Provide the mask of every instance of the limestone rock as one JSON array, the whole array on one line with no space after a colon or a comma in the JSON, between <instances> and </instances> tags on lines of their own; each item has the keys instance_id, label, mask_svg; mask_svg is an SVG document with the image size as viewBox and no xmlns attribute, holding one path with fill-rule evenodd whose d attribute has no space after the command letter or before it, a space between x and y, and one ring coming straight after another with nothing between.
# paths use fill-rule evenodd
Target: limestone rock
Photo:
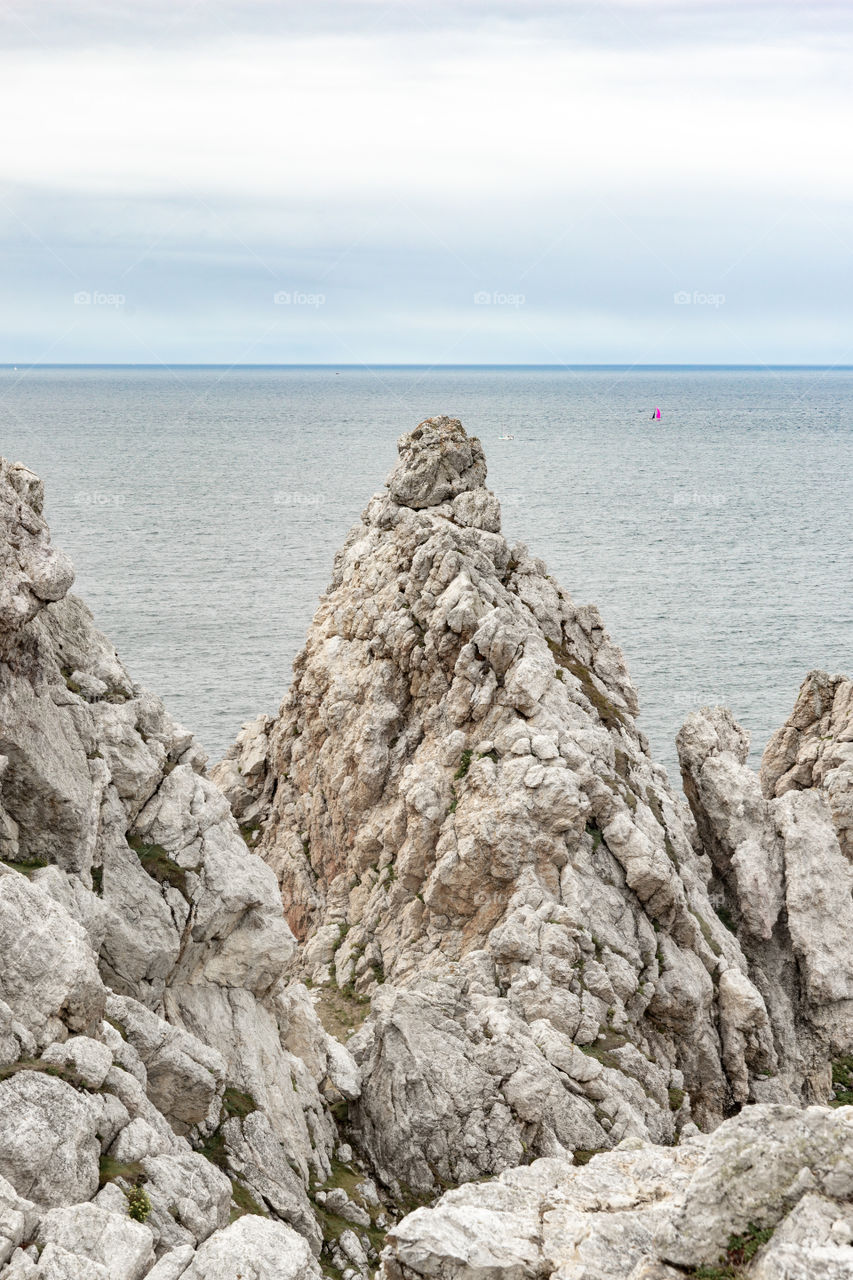
<instances>
[{"instance_id":1,"label":"limestone rock","mask_svg":"<svg viewBox=\"0 0 853 1280\"><path fill-rule=\"evenodd\" d=\"M853 681L838 675L831 677L823 671L811 671L803 682L791 716L769 741L762 759L760 775L762 790L768 798L778 797L792 791L819 787L826 796L840 846L848 859L853 860Z\"/></svg>"},{"instance_id":2,"label":"limestone rock","mask_svg":"<svg viewBox=\"0 0 853 1280\"><path fill-rule=\"evenodd\" d=\"M0 1266L8 1261L21 1243L30 1238L38 1221L39 1213L36 1205L18 1194L12 1184L0 1176Z\"/></svg>"},{"instance_id":3,"label":"limestone rock","mask_svg":"<svg viewBox=\"0 0 853 1280\"><path fill-rule=\"evenodd\" d=\"M825 1101L829 1095L828 1058L849 1052L853 1039L853 959L846 941L853 929L853 868L841 848L826 795L820 787L785 788L777 798L766 799L755 776L745 764L749 740L725 708L705 708L690 715L677 738L684 785L701 839L715 870L709 890L736 932L750 964L750 975L757 991L750 1001L756 1007L751 1051L740 1045L738 1031L727 1037L739 1058L766 1073L767 1083L742 1080L739 1101L748 1097L792 1101L802 1094L802 1080L807 1082L806 1096ZM761 1025L768 1015L773 1032L773 1045ZM725 1004L721 1002L721 1013L725 1029Z\"/></svg>"},{"instance_id":4,"label":"limestone rock","mask_svg":"<svg viewBox=\"0 0 853 1280\"><path fill-rule=\"evenodd\" d=\"M113 1063L113 1055L104 1044L85 1036L75 1036L62 1043L55 1043L49 1046L42 1055L41 1061L46 1064L64 1066L73 1072L88 1088L96 1090L101 1088Z\"/></svg>"},{"instance_id":5,"label":"limestone rock","mask_svg":"<svg viewBox=\"0 0 853 1280\"><path fill-rule=\"evenodd\" d=\"M287 1225L252 1215L248 1215L239 1219L224 1230L217 1233L198 1250L190 1266L183 1274L182 1280L233 1280L242 1267L251 1266L254 1280L321 1280L322 1274L305 1240Z\"/></svg>"},{"instance_id":6,"label":"limestone rock","mask_svg":"<svg viewBox=\"0 0 853 1280\"><path fill-rule=\"evenodd\" d=\"M703 830L651 759L635 720L639 704L622 657L593 606L578 607L523 546L510 547L501 535L499 504L487 488L483 449L454 418L429 419L399 442L399 463L344 542L279 716L248 725L216 774L239 814L251 813L260 853L278 874L288 921L303 945L298 967L318 989L372 1002L370 1016L349 1045L362 1072L361 1095L350 1106L351 1130L389 1188L405 1182L425 1193L441 1184L493 1174L522 1159L611 1146L632 1135L669 1143L691 1117L710 1127L746 1100L829 1097L818 1063L825 1036L802 1056L795 1040L828 982L827 956L839 954L835 933L820 956L811 930L811 983L782 1022L783 989L746 952L715 910L717 861L734 866L755 938L769 940L784 905L781 839L768 817L757 779L740 818L725 806L727 782L742 784L743 732L731 721L717 727L726 744L702 748L726 831ZM840 957L836 992L844 986L847 961Z\"/></svg>"},{"instance_id":7,"label":"limestone rock","mask_svg":"<svg viewBox=\"0 0 853 1280\"><path fill-rule=\"evenodd\" d=\"M153 1236L145 1225L100 1209L91 1203L50 1210L43 1218L39 1226L39 1239L45 1243L59 1246L77 1258L103 1266L112 1280L139 1280L149 1272L154 1262Z\"/></svg>"},{"instance_id":8,"label":"limestone rock","mask_svg":"<svg viewBox=\"0 0 853 1280\"><path fill-rule=\"evenodd\" d=\"M147 1094L157 1109L175 1124L185 1130L208 1119L213 1108L218 1115L226 1068L221 1054L181 1028L173 1026L131 998L111 994L107 1003L107 1014L122 1026L125 1037L137 1052L146 1070Z\"/></svg>"},{"instance_id":9,"label":"limestone rock","mask_svg":"<svg viewBox=\"0 0 853 1280\"><path fill-rule=\"evenodd\" d=\"M18 1194L43 1206L60 1206L90 1199L98 1188L98 1163L101 1149L97 1134L97 1113L85 1096L63 1081L38 1072L23 1070L0 1082L0 1175L11 1183Z\"/></svg>"},{"instance_id":10,"label":"limestone rock","mask_svg":"<svg viewBox=\"0 0 853 1280\"><path fill-rule=\"evenodd\" d=\"M0 1168L23 1206L30 1200L45 1208L87 1203L98 1214L127 1219L125 1192L142 1175L152 1207L146 1226L158 1255L180 1258L226 1226L235 1194L252 1194L238 1172L251 1173L268 1212L295 1223L316 1251L321 1237L306 1188L329 1178L331 1155L340 1140L330 1105L359 1091L358 1071L350 1055L318 1029L324 1067L319 1078L284 1041L300 1018L319 1024L313 1009L289 1019L285 991L296 944L284 918L276 876L248 847L222 793L204 774L205 757L188 731L171 719L159 699L134 683L82 602L67 594L73 573L67 559L50 546L40 481L24 468L0 461L0 1095ZM47 1243L38 1274L96 1277L109 1263L75 1257L75 1243L63 1236ZM247 749L247 774L253 785L264 769L264 732ZM18 1249L18 1229L11 1220L0 1250ZM98 1192L98 1162L103 1155L109 1180ZM27 1272L34 1260L24 1253L14 1267Z\"/></svg>"},{"instance_id":11,"label":"limestone rock","mask_svg":"<svg viewBox=\"0 0 853 1280\"><path fill-rule=\"evenodd\" d=\"M446 1193L433 1208L416 1210L389 1232L382 1260L386 1280L409 1280L437 1276L452 1280L488 1280L497 1275L526 1280L552 1275L568 1280L669 1280L701 1266L730 1266L739 1246L755 1239L753 1262L740 1273L752 1280L797 1280L815 1276L832 1278L851 1275L853 1223L848 1201L853 1169L853 1109L799 1108L755 1105L722 1124L710 1137L696 1136L668 1149L634 1139L623 1142L617 1150L596 1155L581 1169L560 1160L543 1160L504 1173L495 1181L464 1186Z\"/></svg>"},{"instance_id":12,"label":"limestone rock","mask_svg":"<svg viewBox=\"0 0 853 1280\"><path fill-rule=\"evenodd\" d=\"M85 932L62 908L23 875L0 864L0 953L3 961L0 967L0 998L30 1035L36 1046L43 1047L71 1031L88 1032L102 1019L106 996Z\"/></svg>"}]
</instances>

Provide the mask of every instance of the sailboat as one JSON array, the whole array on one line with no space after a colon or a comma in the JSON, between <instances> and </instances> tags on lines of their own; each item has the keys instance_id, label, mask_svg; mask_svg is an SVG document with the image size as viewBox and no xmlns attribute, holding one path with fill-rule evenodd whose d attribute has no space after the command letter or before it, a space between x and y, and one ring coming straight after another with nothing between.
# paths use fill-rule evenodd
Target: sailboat
<instances>
[{"instance_id":1,"label":"sailboat","mask_svg":"<svg viewBox=\"0 0 853 1280\"><path fill-rule=\"evenodd\" d=\"M656 407L652 415L652 419L659 420L661 417L661 412L659 408L660 407Z\"/></svg>"}]
</instances>

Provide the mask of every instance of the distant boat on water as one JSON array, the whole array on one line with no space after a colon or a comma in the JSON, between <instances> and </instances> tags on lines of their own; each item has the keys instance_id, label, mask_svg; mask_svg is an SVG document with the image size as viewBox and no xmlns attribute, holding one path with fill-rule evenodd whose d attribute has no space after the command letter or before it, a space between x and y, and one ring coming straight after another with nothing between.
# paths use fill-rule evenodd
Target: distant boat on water
<instances>
[{"instance_id":1,"label":"distant boat on water","mask_svg":"<svg viewBox=\"0 0 853 1280\"><path fill-rule=\"evenodd\" d=\"M500 440L505 441L509 441L514 440L514 435L505 433L499 437Z\"/></svg>"},{"instance_id":2,"label":"distant boat on water","mask_svg":"<svg viewBox=\"0 0 853 1280\"><path fill-rule=\"evenodd\" d=\"M661 418L661 412L659 408L660 407L656 407L652 415L652 418L658 420Z\"/></svg>"}]
</instances>

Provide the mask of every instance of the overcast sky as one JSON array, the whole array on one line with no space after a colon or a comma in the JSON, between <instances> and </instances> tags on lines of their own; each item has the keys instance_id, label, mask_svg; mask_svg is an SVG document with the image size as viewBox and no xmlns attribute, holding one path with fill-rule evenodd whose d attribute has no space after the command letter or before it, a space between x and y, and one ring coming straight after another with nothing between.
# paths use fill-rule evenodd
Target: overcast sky
<instances>
[{"instance_id":1,"label":"overcast sky","mask_svg":"<svg viewBox=\"0 0 853 1280\"><path fill-rule=\"evenodd\" d=\"M0 362L291 362L560 363L609 362L853 363L852 5L682 0L401 2L227 3L222 0L77 0L5 0L0 12L0 105L5 126L0 169Z\"/></svg>"}]
</instances>

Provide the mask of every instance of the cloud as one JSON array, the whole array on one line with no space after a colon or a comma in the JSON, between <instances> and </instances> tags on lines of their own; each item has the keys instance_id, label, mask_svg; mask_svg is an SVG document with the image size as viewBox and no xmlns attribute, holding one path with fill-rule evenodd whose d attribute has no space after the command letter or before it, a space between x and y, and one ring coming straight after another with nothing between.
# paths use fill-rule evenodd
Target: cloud
<instances>
[{"instance_id":1,"label":"cloud","mask_svg":"<svg viewBox=\"0 0 853 1280\"><path fill-rule=\"evenodd\" d=\"M839 7L657 3L437 5L424 25L417 5L233 6L214 1L203 5L146 5L12 6L5 19L31 29L27 43L0 55L0 106L16 124L3 141L0 237L5 286L0 312L0 360L32 360L48 349L56 359L235 359L249 349L267 359L572 359L676 359L831 358L844 348L850 317L848 209L853 177L838 158L845 153L850 89L849 15ZM725 307L673 309L675 292L726 295ZM72 303L75 292L124 296L117 313ZM324 295L322 307L274 304L276 291ZM525 297L524 304L474 304L477 292ZM820 7L829 26L808 27ZM193 22L205 39L188 41Z\"/></svg>"},{"instance_id":2,"label":"cloud","mask_svg":"<svg viewBox=\"0 0 853 1280\"><path fill-rule=\"evenodd\" d=\"M164 48L224 38L261 37L265 39L298 38L307 34L335 35L478 31L506 29L621 47L634 47L648 40L658 44L694 43L725 28L733 41L764 40L775 29L830 39L852 26L847 0L816 0L807 6L790 4L788 0L434 0L428 7L415 0L320 0L310 5L297 0L147 0L143 5L130 0L79 0L71 7L66 0L6 0L0 15L7 47L10 42L69 48L146 44Z\"/></svg>"}]
</instances>

